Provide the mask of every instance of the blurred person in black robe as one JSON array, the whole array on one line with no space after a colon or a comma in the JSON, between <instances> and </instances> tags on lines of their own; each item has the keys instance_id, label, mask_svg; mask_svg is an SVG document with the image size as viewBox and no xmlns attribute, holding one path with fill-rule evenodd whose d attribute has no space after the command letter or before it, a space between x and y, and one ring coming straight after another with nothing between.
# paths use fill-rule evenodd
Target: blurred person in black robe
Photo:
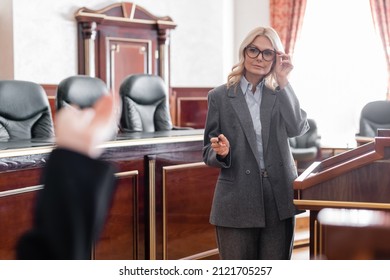
<instances>
[{"instance_id":1,"label":"blurred person in black robe","mask_svg":"<svg viewBox=\"0 0 390 280\"><path fill-rule=\"evenodd\" d=\"M92 246L99 237L107 216L115 189L114 167L109 163L98 159L104 150L98 146L110 138L118 120L117 113L118 104L115 104L119 98L115 98L111 95L107 95L98 100L92 108L80 109L71 106L61 109L56 116L56 140L57 146L50 155L42 176L44 188L39 192L35 207L33 227L21 237L17 245L16 252L17 259L39 259L44 260L55 259L59 260L80 259L91 259Z\"/></svg>"}]
</instances>

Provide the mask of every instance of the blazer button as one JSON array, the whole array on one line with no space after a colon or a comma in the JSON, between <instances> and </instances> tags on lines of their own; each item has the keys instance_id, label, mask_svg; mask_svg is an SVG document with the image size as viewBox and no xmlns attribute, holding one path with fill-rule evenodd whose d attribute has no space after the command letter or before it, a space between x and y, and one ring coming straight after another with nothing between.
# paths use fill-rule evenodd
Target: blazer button
<instances>
[{"instance_id":1,"label":"blazer button","mask_svg":"<svg viewBox=\"0 0 390 280\"><path fill-rule=\"evenodd\" d=\"M245 172L248 176L250 174L250 170L246 170Z\"/></svg>"}]
</instances>

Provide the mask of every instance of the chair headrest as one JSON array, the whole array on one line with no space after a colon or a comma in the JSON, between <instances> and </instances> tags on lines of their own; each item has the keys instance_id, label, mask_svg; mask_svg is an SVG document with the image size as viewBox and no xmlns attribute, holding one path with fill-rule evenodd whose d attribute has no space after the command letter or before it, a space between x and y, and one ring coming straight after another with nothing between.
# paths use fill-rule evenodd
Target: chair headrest
<instances>
[{"instance_id":1,"label":"chair headrest","mask_svg":"<svg viewBox=\"0 0 390 280\"><path fill-rule=\"evenodd\" d=\"M135 102L141 105L145 105L152 104L160 100L167 98L165 83L161 77L155 75L143 74L135 74L126 77L122 82L120 88L120 94L122 98L127 97L131 98Z\"/></svg>"},{"instance_id":2,"label":"chair headrest","mask_svg":"<svg viewBox=\"0 0 390 280\"><path fill-rule=\"evenodd\" d=\"M46 93L42 87L38 84L31 82L27 81L13 80L0 80L0 115L8 119L18 120L22 120L27 119L39 112L47 110L50 108Z\"/></svg>"},{"instance_id":3,"label":"chair headrest","mask_svg":"<svg viewBox=\"0 0 390 280\"><path fill-rule=\"evenodd\" d=\"M365 119L375 123L378 124L390 124L390 101L380 100L376 101L373 101L366 104L363 108L361 112L361 119Z\"/></svg>"},{"instance_id":4,"label":"chair headrest","mask_svg":"<svg viewBox=\"0 0 390 280\"><path fill-rule=\"evenodd\" d=\"M109 93L108 89L105 83L99 78L82 75L75 75L62 80L58 86L56 100L56 105L57 109L61 109L66 104L72 104L77 105L81 108L85 108L92 107L93 105L100 97Z\"/></svg>"}]
</instances>

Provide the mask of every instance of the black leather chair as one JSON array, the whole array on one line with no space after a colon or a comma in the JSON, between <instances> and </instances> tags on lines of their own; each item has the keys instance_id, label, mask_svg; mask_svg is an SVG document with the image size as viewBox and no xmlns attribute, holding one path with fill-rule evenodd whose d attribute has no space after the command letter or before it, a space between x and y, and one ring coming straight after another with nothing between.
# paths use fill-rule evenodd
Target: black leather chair
<instances>
[{"instance_id":1,"label":"black leather chair","mask_svg":"<svg viewBox=\"0 0 390 280\"><path fill-rule=\"evenodd\" d=\"M50 107L47 96L43 88L38 84L29 81L11 80L0 80L0 140L20 139L49 138L54 137L54 129Z\"/></svg>"},{"instance_id":2,"label":"black leather chair","mask_svg":"<svg viewBox=\"0 0 390 280\"><path fill-rule=\"evenodd\" d=\"M93 105L101 96L109 94L109 91L105 83L99 78L82 75L74 75L76 76L71 76L65 79L60 82L57 89L56 100L56 110L59 110L64 107L68 105L76 105L81 108L85 108L92 107Z\"/></svg>"},{"instance_id":3,"label":"black leather chair","mask_svg":"<svg viewBox=\"0 0 390 280\"><path fill-rule=\"evenodd\" d=\"M377 136L377 129L390 129L390 101L382 100L373 101L366 104L363 108L361 112L360 118L359 131L355 136L366 137L373 137Z\"/></svg>"},{"instance_id":4,"label":"black leather chair","mask_svg":"<svg viewBox=\"0 0 390 280\"><path fill-rule=\"evenodd\" d=\"M122 82L120 88L120 93L123 108L120 123L122 131L127 132L151 132L178 129L192 129L188 127L181 127L173 126L170 113L168 101L168 93L164 82L162 78L158 76L146 74L134 74L126 77Z\"/></svg>"},{"instance_id":5,"label":"black leather chair","mask_svg":"<svg viewBox=\"0 0 390 280\"><path fill-rule=\"evenodd\" d=\"M318 135L318 131L316 122L312 119L307 119L310 127L308 131L303 135L289 139L290 146L293 157L297 164L297 168L299 172L306 168L317 159L320 157L320 136Z\"/></svg>"}]
</instances>

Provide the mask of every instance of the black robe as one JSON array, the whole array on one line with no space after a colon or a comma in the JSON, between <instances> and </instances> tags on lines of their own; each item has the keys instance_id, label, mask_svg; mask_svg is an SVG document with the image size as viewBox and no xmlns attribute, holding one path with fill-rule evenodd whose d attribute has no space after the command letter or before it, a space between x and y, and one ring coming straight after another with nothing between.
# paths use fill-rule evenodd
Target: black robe
<instances>
[{"instance_id":1,"label":"black robe","mask_svg":"<svg viewBox=\"0 0 390 280\"><path fill-rule=\"evenodd\" d=\"M39 192L35 208L33 228L22 236L17 244L16 253L17 259L55 259L59 260L80 259L91 259L92 246L97 240L105 222L115 188L114 168L110 163L94 159L72 151L58 148L52 151L43 173L43 180L44 188Z\"/></svg>"}]
</instances>

